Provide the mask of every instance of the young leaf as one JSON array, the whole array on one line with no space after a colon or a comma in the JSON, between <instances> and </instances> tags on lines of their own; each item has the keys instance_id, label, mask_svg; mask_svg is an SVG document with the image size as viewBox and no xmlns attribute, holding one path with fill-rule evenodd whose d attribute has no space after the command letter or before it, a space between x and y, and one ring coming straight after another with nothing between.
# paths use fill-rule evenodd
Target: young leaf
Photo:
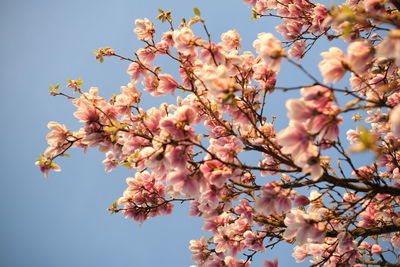
<instances>
[{"instance_id":1,"label":"young leaf","mask_svg":"<svg viewBox=\"0 0 400 267\"><path fill-rule=\"evenodd\" d=\"M194 14L198 16L201 16L200 10L197 8L193 8Z\"/></svg>"}]
</instances>

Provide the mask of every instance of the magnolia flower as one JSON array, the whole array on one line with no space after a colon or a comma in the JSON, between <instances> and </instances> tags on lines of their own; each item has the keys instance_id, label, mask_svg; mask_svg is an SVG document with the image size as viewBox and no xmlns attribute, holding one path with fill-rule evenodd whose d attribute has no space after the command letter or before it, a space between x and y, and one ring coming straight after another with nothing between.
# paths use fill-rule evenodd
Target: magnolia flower
<instances>
[{"instance_id":1,"label":"magnolia flower","mask_svg":"<svg viewBox=\"0 0 400 267\"><path fill-rule=\"evenodd\" d=\"M295 42L294 43L291 48L290 48L288 52L288 56L291 58L298 59L302 58L304 52L306 47L306 42L303 40L299 40Z\"/></svg>"},{"instance_id":2,"label":"magnolia flower","mask_svg":"<svg viewBox=\"0 0 400 267\"><path fill-rule=\"evenodd\" d=\"M332 47L326 52L322 52L321 55L324 59L319 63L319 68L322 74L324 79L324 83L333 82L335 83L341 80L344 75L346 71L345 67L344 66L345 61L345 57L341 49L340 49L336 47Z\"/></svg>"},{"instance_id":3,"label":"magnolia flower","mask_svg":"<svg viewBox=\"0 0 400 267\"><path fill-rule=\"evenodd\" d=\"M398 29L392 29L386 38L384 38L382 42L377 46L377 55L383 57L391 58L395 59L395 64L400 67L400 30Z\"/></svg>"},{"instance_id":4,"label":"magnolia flower","mask_svg":"<svg viewBox=\"0 0 400 267\"><path fill-rule=\"evenodd\" d=\"M292 255L295 259L297 263L303 262L307 257L308 255L307 250L307 246L306 244L301 246L296 246L294 249L294 253L293 251Z\"/></svg>"},{"instance_id":5,"label":"magnolia flower","mask_svg":"<svg viewBox=\"0 0 400 267\"><path fill-rule=\"evenodd\" d=\"M165 94L169 92L170 92L173 94L175 90L178 86L179 85L177 81L169 74L161 74L158 76L159 80L159 85L158 83L157 91L161 93L161 94Z\"/></svg>"},{"instance_id":6,"label":"magnolia flower","mask_svg":"<svg viewBox=\"0 0 400 267\"><path fill-rule=\"evenodd\" d=\"M140 48L136 53L138 56L141 62L149 64L150 63L155 59L155 53L152 49L148 48Z\"/></svg>"},{"instance_id":7,"label":"magnolia flower","mask_svg":"<svg viewBox=\"0 0 400 267\"><path fill-rule=\"evenodd\" d=\"M270 65L272 70L279 70L279 66L282 60L282 58L285 54L280 41L274 37L271 33L258 33L258 39L253 42L253 46L258 54L266 63Z\"/></svg>"},{"instance_id":8,"label":"magnolia flower","mask_svg":"<svg viewBox=\"0 0 400 267\"><path fill-rule=\"evenodd\" d=\"M311 139L309 134L304 124L300 122L296 121L291 121L288 128L285 129L278 133L277 138L278 142L282 147L282 152L286 154L292 154L293 157L296 157L302 154L307 152L311 144Z\"/></svg>"},{"instance_id":9,"label":"magnolia flower","mask_svg":"<svg viewBox=\"0 0 400 267\"><path fill-rule=\"evenodd\" d=\"M48 176L49 171L52 170L60 173L61 169L58 165L54 163L50 160L43 157L42 159L38 159L35 163L35 165L39 167L40 170L43 174L46 179Z\"/></svg>"},{"instance_id":10,"label":"magnolia flower","mask_svg":"<svg viewBox=\"0 0 400 267\"><path fill-rule=\"evenodd\" d=\"M270 260L263 261L263 266L266 267L278 267L278 258L276 258L272 261L268 261Z\"/></svg>"},{"instance_id":11,"label":"magnolia flower","mask_svg":"<svg viewBox=\"0 0 400 267\"><path fill-rule=\"evenodd\" d=\"M51 132L47 134L46 138L49 145L55 147L56 147L63 144L64 143L68 133L69 132L65 125L60 124L52 121L53 122L49 122L47 127L51 130L53 130Z\"/></svg>"},{"instance_id":12,"label":"magnolia flower","mask_svg":"<svg viewBox=\"0 0 400 267\"><path fill-rule=\"evenodd\" d=\"M290 239L295 237L299 245L305 244L307 242L321 242L326 234L323 231L322 224L318 223L319 219L319 214L315 213L306 214L304 211L297 209L292 209L286 216L284 222L287 227L283 235L284 239Z\"/></svg>"},{"instance_id":13,"label":"magnolia flower","mask_svg":"<svg viewBox=\"0 0 400 267\"><path fill-rule=\"evenodd\" d=\"M139 40L148 40L152 39L152 37L155 31L154 28L154 24L151 22L146 18L144 19L139 19L135 20L135 23L136 27L134 30L135 34L136 33Z\"/></svg>"},{"instance_id":14,"label":"magnolia flower","mask_svg":"<svg viewBox=\"0 0 400 267\"><path fill-rule=\"evenodd\" d=\"M290 120L303 122L307 120L312 117L313 113L313 111L307 106L305 101L300 99L290 99L286 101L286 107L288 110L288 116Z\"/></svg>"},{"instance_id":15,"label":"magnolia flower","mask_svg":"<svg viewBox=\"0 0 400 267\"><path fill-rule=\"evenodd\" d=\"M189 55L194 53L196 48L195 44L197 39L190 28L188 27L182 27L184 28L178 30L174 30L172 34L172 38L174 45L174 46L177 50L179 52L185 55Z\"/></svg>"},{"instance_id":16,"label":"magnolia flower","mask_svg":"<svg viewBox=\"0 0 400 267\"><path fill-rule=\"evenodd\" d=\"M371 251L373 254L381 254L383 251L382 247L378 244L374 244L373 246L372 244Z\"/></svg>"},{"instance_id":17,"label":"magnolia flower","mask_svg":"<svg viewBox=\"0 0 400 267\"><path fill-rule=\"evenodd\" d=\"M274 185L273 183L269 183L264 185L261 189L261 193L259 197L255 201L254 205L254 209L258 212L266 216L273 214L279 214L279 215L288 211L291 209L291 201L287 193L278 186Z\"/></svg>"},{"instance_id":18,"label":"magnolia flower","mask_svg":"<svg viewBox=\"0 0 400 267\"><path fill-rule=\"evenodd\" d=\"M347 58L352 70L358 74L362 74L368 69L370 60L373 58L373 51L371 46L369 42L365 41L355 41L357 42L353 42L348 46L347 51L348 55Z\"/></svg>"},{"instance_id":19,"label":"magnolia flower","mask_svg":"<svg viewBox=\"0 0 400 267\"><path fill-rule=\"evenodd\" d=\"M400 138L400 106L396 106L391 112L389 122L390 120L391 126L391 130L393 134Z\"/></svg>"},{"instance_id":20,"label":"magnolia flower","mask_svg":"<svg viewBox=\"0 0 400 267\"><path fill-rule=\"evenodd\" d=\"M144 65L140 64L136 62L132 62L129 66L127 72L130 76L131 74L131 81L132 83L136 83L139 79L141 75L145 75L147 72L147 71ZM147 65L146 67L148 67Z\"/></svg>"},{"instance_id":21,"label":"magnolia flower","mask_svg":"<svg viewBox=\"0 0 400 267\"><path fill-rule=\"evenodd\" d=\"M230 31L221 34L222 43L221 41L220 45L226 50L241 49L241 43L240 45L241 39L239 35L236 30L228 30Z\"/></svg>"}]
</instances>

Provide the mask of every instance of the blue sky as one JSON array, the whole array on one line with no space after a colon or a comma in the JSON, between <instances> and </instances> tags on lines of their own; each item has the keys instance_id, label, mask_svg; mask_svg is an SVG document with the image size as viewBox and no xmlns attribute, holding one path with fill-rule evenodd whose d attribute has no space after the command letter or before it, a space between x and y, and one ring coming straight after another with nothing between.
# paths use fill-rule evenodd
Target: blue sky
<instances>
[{"instance_id":1,"label":"blue sky","mask_svg":"<svg viewBox=\"0 0 400 267\"><path fill-rule=\"evenodd\" d=\"M74 108L65 98L48 96L48 83L66 85L67 79L83 78L86 87L95 86L100 87L100 94L107 97L119 92L119 87L130 82L126 71L128 64L114 59L107 59L102 65L95 61L92 51L100 47L111 46L120 54L129 56L141 46L132 32L135 19L146 17L154 21L158 13L156 8L171 9L176 20L193 15L192 7L199 7L215 40L225 31L236 29L242 35L244 49L249 50L258 32L273 32L274 20L250 21L251 11L239 0L226 0L210 1L203 0L167 1L157 0L149 1L129 0L107 1L3 0L0 12L0 33L3 39L0 43L1 113L2 128L0 141L2 149L0 164L2 171L0 182L0 201L2 208L0 223L0 266L135 266L139 267L162 266L188 266L192 264L188 247L190 239L201 238L201 222L188 216L186 206L176 208L173 215L151 219L141 226L118 215L109 215L106 208L121 195L126 186L125 178L134 174L121 169L108 174L104 173L102 162L104 155L92 149L86 155L79 150L72 150L71 158L58 161L64 172L52 173L46 181L33 163L46 147L47 121L59 121L74 131L80 127L73 115ZM288 266L295 262L291 259L292 247L287 246L265 253L264 259L280 258L281 266ZM302 75L285 65L280 76L284 85L302 82ZM271 114L285 116L282 97L271 97L269 107ZM170 99L158 99L144 98L144 106L149 107ZM316 73L317 67L315 61L306 61L305 65ZM157 28L167 30L166 25L157 24ZM175 72L165 65L163 70ZM284 127L286 119L279 126Z\"/></svg>"}]
</instances>

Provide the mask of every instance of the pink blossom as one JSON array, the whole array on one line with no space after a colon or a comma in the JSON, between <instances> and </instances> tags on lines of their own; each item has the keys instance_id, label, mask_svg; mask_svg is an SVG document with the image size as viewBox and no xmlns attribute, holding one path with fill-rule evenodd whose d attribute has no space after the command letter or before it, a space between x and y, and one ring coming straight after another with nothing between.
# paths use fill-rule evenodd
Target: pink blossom
<instances>
[{"instance_id":1,"label":"pink blossom","mask_svg":"<svg viewBox=\"0 0 400 267\"><path fill-rule=\"evenodd\" d=\"M221 159L225 161L230 162L234 161L236 155L242 151L243 147L243 145L237 137L233 136L224 136L226 137L221 137L217 139L210 139L210 145L209 150L214 153Z\"/></svg>"},{"instance_id":2,"label":"pink blossom","mask_svg":"<svg viewBox=\"0 0 400 267\"><path fill-rule=\"evenodd\" d=\"M288 56L291 58L298 59L302 58L305 51L306 46L306 42L303 40L299 40L295 42L294 43L291 48L290 48L288 52Z\"/></svg>"},{"instance_id":3,"label":"pink blossom","mask_svg":"<svg viewBox=\"0 0 400 267\"><path fill-rule=\"evenodd\" d=\"M368 180L372 180L374 176L374 169L369 166L364 166L360 167L354 171L352 173L353 176Z\"/></svg>"},{"instance_id":4,"label":"pink blossom","mask_svg":"<svg viewBox=\"0 0 400 267\"><path fill-rule=\"evenodd\" d=\"M364 211L360 213L360 215L361 221L358 222L358 226L364 228L371 228L376 225L375 219L377 219L376 215L375 208L373 205L369 205Z\"/></svg>"},{"instance_id":5,"label":"pink blossom","mask_svg":"<svg viewBox=\"0 0 400 267\"><path fill-rule=\"evenodd\" d=\"M313 9L312 15L313 15L312 25L311 30L312 31L315 33L322 32L325 28L323 25L323 23L326 18L328 14L328 10L327 10L326 6L319 3L317 3Z\"/></svg>"},{"instance_id":6,"label":"pink blossom","mask_svg":"<svg viewBox=\"0 0 400 267\"><path fill-rule=\"evenodd\" d=\"M208 179L210 183L218 187L219 188L223 187L228 179L232 177L232 170L228 167L224 165L219 161L215 160L207 160L209 161L205 161L205 163L200 166L200 169L203 175Z\"/></svg>"},{"instance_id":7,"label":"pink blossom","mask_svg":"<svg viewBox=\"0 0 400 267\"><path fill-rule=\"evenodd\" d=\"M231 99L235 90L235 80L230 70L224 65L220 65L216 67L212 65L205 65L201 68L197 69L196 75L202 78L204 84L208 90L209 96L213 98L220 103L227 102Z\"/></svg>"},{"instance_id":8,"label":"pink blossom","mask_svg":"<svg viewBox=\"0 0 400 267\"><path fill-rule=\"evenodd\" d=\"M131 74L131 82L135 84L140 78L141 75L146 75L147 71L144 65L140 64L136 62L132 62L129 66L127 72L130 76Z\"/></svg>"},{"instance_id":9,"label":"pink blossom","mask_svg":"<svg viewBox=\"0 0 400 267\"><path fill-rule=\"evenodd\" d=\"M312 179L315 181L319 179L323 174L324 172L318 152L317 147L313 145L310 145L307 151L304 153L295 157L295 161L296 165L302 167L302 172L306 174L310 174Z\"/></svg>"},{"instance_id":10,"label":"pink blossom","mask_svg":"<svg viewBox=\"0 0 400 267\"><path fill-rule=\"evenodd\" d=\"M144 41L151 40L153 37L154 32L155 34L154 26L155 25L146 18L144 19L139 19L135 20L135 24L136 26L134 30L135 34L136 33L139 40L146 40Z\"/></svg>"},{"instance_id":11,"label":"pink blossom","mask_svg":"<svg viewBox=\"0 0 400 267\"><path fill-rule=\"evenodd\" d=\"M274 70L279 70L279 66L282 60L282 56L284 56L284 51L282 47L281 42L277 39L270 33L258 33L258 39L253 42L253 46L258 54L265 62L268 65Z\"/></svg>"},{"instance_id":12,"label":"pink blossom","mask_svg":"<svg viewBox=\"0 0 400 267\"><path fill-rule=\"evenodd\" d=\"M35 165L39 167L40 170L43 174L46 179L48 176L49 171L52 170L60 173L61 169L58 165L54 163L51 160L44 158L40 159L38 159L35 163Z\"/></svg>"},{"instance_id":13,"label":"pink blossom","mask_svg":"<svg viewBox=\"0 0 400 267\"><path fill-rule=\"evenodd\" d=\"M242 199L240 200L241 204L236 206L235 206L234 210L237 214L241 215L246 218L250 218L252 217L252 213L253 209L250 205L248 201L244 199Z\"/></svg>"},{"instance_id":14,"label":"pink blossom","mask_svg":"<svg viewBox=\"0 0 400 267\"><path fill-rule=\"evenodd\" d=\"M106 172L110 172L117 167L118 163L118 162L115 157L114 153L112 151L108 151L106 154L106 159L102 161L105 166L105 170Z\"/></svg>"},{"instance_id":15,"label":"pink blossom","mask_svg":"<svg viewBox=\"0 0 400 267\"><path fill-rule=\"evenodd\" d=\"M174 115L177 120L177 121L186 123L189 125L197 124L200 120L200 118L193 108L187 105L182 105L184 106L179 106Z\"/></svg>"},{"instance_id":16,"label":"pink blossom","mask_svg":"<svg viewBox=\"0 0 400 267\"><path fill-rule=\"evenodd\" d=\"M210 43L209 46L201 50L200 56L201 58L202 59L209 64L215 64L219 65L221 64L225 64L226 60L226 58L222 50L222 48L221 46L214 43Z\"/></svg>"},{"instance_id":17,"label":"pink blossom","mask_svg":"<svg viewBox=\"0 0 400 267\"><path fill-rule=\"evenodd\" d=\"M218 233L214 236L215 250L217 253L221 253L220 252L235 256L241 249L240 241L240 237L236 235L235 231L228 226L220 226L218 229Z\"/></svg>"},{"instance_id":18,"label":"pink blossom","mask_svg":"<svg viewBox=\"0 0 400 267\"><path fill-rule=\"evenodd\" d=\"M246 0L242 1L249 5L254 6L256 4L257 0Z\"/></svg>"},{"instance_id":19,"label":"pink blossom","mask_svg":"<svg viewBox=\"0 0 400 267\"><path fill-rule=\"evenodd\" d=\"M162 150L156 150L155 148L151 147L146 147L142 149L141 149L139 153L139 159L143 159L144 160L144 164L143 168L147 167L151 169L152 171L157 173L159 176L163 176L167 174L167 172L170 168L171 164L168 159L166 159L164 155Z\"/></svg>"},{"instance_id":20,"label":"pink blossom","mask_svg":"<svg viewBox=\"0 0 400 267\"><path fill-rule=\"evenodd\" d=\"M288 128L285 129L278 133L277 138L278 142L282 147L282 152L286 154L291 154L295 157L304 153L308 150L311 144L311 138L304 124L296 121L291 121Z\"/></svg>"},{"instance_id":21,"label":"pink blossom","mask_svg":"<svg viewBox=\"0 0 400 267\"><path fill-rule=\"evenodd\" d=\"M159 83L159 79L155 76L151 74L145 76L142 82L145 91L149 92L152 96L158 96L163 94L157 90Z\"/></svg>"},{"instance_id":22,"label":"pink blossom","mask_svg":"<svg viewBox=\"0 0 400 267\"><path fill-rule=\"evenodd\" d=\"M98 112L95 107L94 104L86 100L82 100L78 102L77 101L75 102L78 108L76 112L74 112L74 116L80 120L80 122L86 122L90 123L91 122L95 122L99 120L99 116Z\"/></svg>"},{"instance_id":23,"label":"pink blossom","mask_svg":"<svg viewBox=\"0 0 400 267\"><path fill-rule=\"evenodd\" d=\"M226 224L234 218L229 214L230 213L224 212L223 213L213 217L214 218L208 218L205 222L204 227L203 225L203 230L216 234L218 232L218 228Z\"/></svg>"},{"instance_id":24,"label":"pink blossom","mask_svg":"<svg viewBox=\"0 0 400 267\"><path fill-rule=\"evenodd\" d=\"M178 86L179 85L175 80L170 74L160 74L159 76L158 74L159 82L158 86L156 90L162 94L165 94L170 92L173 94L174 94L175 90Z\"/></svg>"},{"instance_id":25,"label":"pink blossom","mask_svg":"<svg viewBox=\"0 0 400 267\"><path fill-rule=\"evenodd\" d=\"M365 250L369 250L373 247L372 246L369 242L365 241L362 241L359 247L359 249Z\"/></svg>"},{"instance_id":26,"label":"pink blossom","mask_svg":"<svg viewBox=\"0 0 400 267\"><path fill-rule=\"evenodd\" d=\"M387 104L393 107L398 106L396 105L400 104L400 92L396 92L394 93L388 97L387 102L386 100L386 104Z\"/></svg>"},{"instance_id":27,"label":"pink blossom","mask_svg":"<svg viewBox=\"0 0 400 267\"><path fill-rule=\"evenodd\" d=\"M49 145L55 147L57 147L61 145L65 142L69 132L65 125L62 125L56 122L52 122L49 122L47 126L50 130L53 130L51 132L47 134L46 138Z\"/></svg>"},{"instance_id":28,"label":"pink blossom","mask_svg":"<svg viewBox=\"0 0 400 267\"><path fill-rule=\"evenodd\" d=\"M313 114L313 111L307 106L305 101L300 99L291 99L287 100L285 105L288 110L288 116L290 120L296 121L303 122L311 118Z\"/></svg>"},{"instance_id":29,"label":"pink blossom","mask_svg":"<svg viewBox=\"0 0 400 267\"><path fill-rule=\"evenodd\" d=\"M247 248L248 249L254 250L257 251L264 251L266 250L264 246L263 245L263 239L265 235L265 234L258 232L253 232L249 230L243 234L243 236L245 239L244 241Z\"/></svg>"},{"instance_id":30,"label":"pink blossom","mask_svg":"<svg viewBox=\"0 0 400 267\"><path fill-rule=\"evenodd\" d=\"M390 115L390 119L389 119L391 126L391 130L393 134L400 138L400 106L397 106L391 111Z\"/></svg>"},{"instance_id":31,"label":"pink blossom","mask_svg":"<svg viewBox=\"0 0 400 267\"><path fill-rule=\"evenodd\" d=\"M171 162L171 166L175 167L176 168L184 168L188 160L188 153L190 153L190 149L188 147L184 146L168 146L168 148L165 154L165 158L170 162Z\"/></svg>"},{"instance_id":32,"label":"pink blossom","mask_svg":"<svg viewBox=\"0 0 400 267\"><path fill-rule=\"evenodd\" d=\"M228 267L246 267L250 266L250 261L238 260L231 256L226 256L224 260L225 266Z\"/></svg>"},{"instance_id":33,"label":"pink blossom","mask_svg":"<svg viewBox=\"0 0 400 267\"><path fill-rule=\"evenodd\" d=\"M392 29L386 38L384 38L382 42L377 46L377 55L381 57L385 57L394 59L396 64L399 68L400 64L400 30L398 29Z\"/></svg>"},{"instance_id":34,"label":"pink blossom","mask_svg":"<svg viewBox=\"0 0 400 267\"><path fill-rule=\"evenodd\" d=\"M254 80L259 81L263 81L267 82L271 79L275 79L277 74L276 71L272 70L269 65L264 62L262 62L252 65L252 68L254 72L253 76Z\"/></svg>"},{"instance_id":35,"label":"pink blossom","mask_svg":"<svg viewBox=\"0 0 400 267\"><path fill-rule=\"evenodd\" d=\"M392 242L393 247L398 248L400 248L400 235L398 234L394 234L392 238L391 239L391 244Z\"/></svg>"},{"instance_id":36,"label":"pink blossom","mask_svg":"<svg viewBox=\"0 0 400 267\"><path fill-rule=\"evenodd\" d=\"M371 251L373 254L381 254L383 251L382 247L378 244L374 244L373 246L372 244Z\"/></svg>"},{"instance_id":37,"label":"pink blossom","mask_svg":"<svg viewBox=\"0 0 400 267\"><path fill-rule=\"evenodd\" d=\"M322 74L324 79L324 83L332 82L336 83L341 80L344 75L346 71L345 66L344 68L345 58L343 51L336 47L331 47L328 52L322 52L321 55L324 59L319 63L319 68Z\"/></svg>"},{"instance_id":38,"label":"pink blossom","mask_svg":"<svg viewBox=\"0 0 400 267\"><path fill-rule=\"evenodd\" d=\"M351 129L346 132L347 138L347 140L351 143L349 144L354 144L358 142L359 140L359 132L355 130L354 130Z\"/></svg>"},{"instance_id":39,"label":"pink blossom","mask_svg":"<svg viewBox=\"0 0 400 267\"><path fill-rule=\"evenodd\" d=\"M373 57L373 51L371 45L366 41L355 41L357 42L353 42L348 46L347 51L348 55L347 58L351 68L354 71L358 74L362 74L368 69L369 65L370 62Z\"/></svg>"},{"instance_id":40,"label":"pink blossom","mask_svg":"<svg viewBox=\"0 0 400 267\"><path fill-rule=\"evenodd\" d=\"M379 0L364 0L363 2L365 10L369 13L376 15L382 15L385 11L385 6L383 1Z\"/></svg>"},{"instance_id":41,"label":"pink blossom","mask_svg":"<svg viewBox=\"0 0 400 267\"><path fill-rule=\"evenodd\" d=\"M167 181L167 183L173 186L174 191L178 192L181 194L191 197L193 197L198 195L200 190L201 190L202 184L201 178L196 175L191 174L188 170L184 169L174 169L168 173L166 181Z\"/></svg>"},{"instance_id":42,"label":"pink blossom","mask_svg":"<svg viewBox=\"0 0 400 267\"><path fill-rule=\"evenodd\" d=\"M273 2L274 1L270 1L262 0L263 1L258 0L258 2L257 0L254 8L257 12L261 14L265 12L269 7L269 2ZM249 2L251 2L250 0Z\"/></svg>"},{"instance_id":43,"label":"pink blossom","mask_svg":"<svg viewBox=\"0 0 400 267\"><path fill-rule=\"evenodd\" d=\"M276 258L272 261L267 260L263 261L263 266L266 267L278 267L278 258Z\"/></svg>"},{"instance_id":44,"label":"pink blossom","mask_svg":"<svg viewBox=\"0 0 400 267\"><path fill-rule=\"evenodd\" d=\"M221 34L221 38L222 42L220 44L224 49L229 51L230 50L236 49L241 50L241 39L239 35L236 30L228 30L230 31Z\"/></svg>"},{"instance_id":45,"label":"pink blossom","mask_svg":"<svg viewBox=\"0 0 400 267\"><path fill-rule=\"evenodd\" d=\"M295 197L294 203L296 206L301 207L308 205L310 203L309 198L303 195L302 195Z\"/></svg>"},{"instance_id":46,"label":"pink blossom","mask_svg":"<svg viewBox=\"0 0 400 267\"><path fill-rule=\"evenodd\" d=\"M295 237L299 245L301 245L307 242L321 242L325 235L323 231L322 225L318 223L319 219L319 214L313 213L307 214L303 211L298 209L292 209L286 216L284 222L287 227L283 235L284 239L290 239Z\"/></svg>"},{"instance_id":47,"label":"pink blossom","mask_svg":"<svg viewBox=\"0 0 400 267\"><path fill-rule=\"evenodd\" d=\"M303 25L301 22L302 21L298 21L291 19L286 19L288 20L284 20L283 19L284 23L277 26L275 28L277 32L281 33L285 40L294 40L301 32Z\"/></svg>"},{"instance_id":48,"label":"pink blossom","mask_svg":"<svg viewBox=\"0 0 400 267\"><path fill-rule=\"evenodd\" d=\"M310 133L313 134L318 134L319 137L333 141L337 139L339 133L339 129L338 124L342 122L342 118L333 116L329 116L322 114L321 115L315 116L310 122Z\"/></svg>"},{"instance_id":49,"label":"pink blossom","mask_svg":"<svg viewBox=\"0 0 400 267\"><path fill-rule=\"evenodd\" d=\"M135 85L131 83L130 83L126 86L121 86L121 90L122 94L116 95L115 100L114 106L118 109L119 112L124 113L129 112L133 103L138 103L140 100L140 94L137 89Z\"/></svg>"},{"instance_id":50,"label":"pink blossom","mask_svg":"<svg viewBox=\"0 0 400 267\"><path fill-rule=\"evenodd\" d=\"M195 54L196 48L196 41L199 39L194 36L194 35L191 29L187 27L184 27L178 30L174 30L172 34L172 39L174 44L173 44L177 51L185 55Z\"/></svg>"},{"instance_id":51,"label":"pink blossom","mask_svg":"<svg viewBox=\"0 0 400 267\"><path fill-rule=\"evenodd\" d=\"M273 214L280 214L285 213L291 209L291 201L286 190L281 189L277 184L273 183L269 183L264 185L261 189L261 193L259 197L255 201L254 206L254 210L266 216Z\"/></svg>"},{"instance_id":52,"label":"pink blossom","mask_svg":"<svg viewBox=\"0 0 400 267\"><path fill-rule=\"evenodd\" d=\"M182 139L184 139L186 135L185 131L185 127L186 128L184 124L178 124L178 121L172 116L171 116L163 118L160 122L160 127L164 132L164 136L168 138L172 137L177 140Z\"/></svg>"},{"instance_id":53,"label":"pink blossom","mask_svg":"<svg viewBox=\"0 0 400 267\"><path fill-rule=\"evenodd\" d=\"M155 55L153 50L149 48L140 48L136 53L142 63L149 64L155 59Z\"/></svg>"},{"instance_id":54,"label":"pink blossom","mask_svg":"<svg viewBox=\"0 0 400 267\"><path fill-rule=\"evenodd\" d=\"M318 85L314 85L314 86L305 87L300 90L304 100L306 101L307 105L322 111L324 111L331 106L330 104L332 101L332 92L326 87Z\"/></svg>"},{"instance_id":55,"label":"pink blossom","mask_svg":"<svg viewBox=\"0 0 400 267\"><path fill-rule=\"evenodd\" d=\"M293 251L292 255L295 259L297 263L303 262L307 257L308 256L307 249L307 244L300 246L296 246L294 249L294 253Z\"/></svg>"}]
</instances>

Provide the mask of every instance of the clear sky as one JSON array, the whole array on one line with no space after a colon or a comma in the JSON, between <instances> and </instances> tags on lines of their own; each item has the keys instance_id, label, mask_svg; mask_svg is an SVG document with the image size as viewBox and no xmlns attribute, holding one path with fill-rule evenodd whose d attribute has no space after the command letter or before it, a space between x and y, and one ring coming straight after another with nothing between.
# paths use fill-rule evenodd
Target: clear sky
<instances>
[{"instance_id":1,"label":"clear sky","mask_svg":"<svg viewBox=\"0 0 400 267\"><path fill-rule=\"evenodd\" d=\"M80 126L72 115L74 108L65 98L48 96L48 83L65 85L68 79L83 78L86 87L95 86L100 87L100 94L107 97L119 91L119 87L130 82L126 71L128 64L114 59L108 59L102 64L95 61L93 51L100 47L111 46L120 54L129 56L141 46L132 32L135 19L146 17L154 21L158 13L156 8L171 9L177 21L181 18L193 16L192 7L199 7L214 38L218 42L219 34L234 28L242 35L244 49L249 50L258 32L274 32L274 20L249 21L252 12L239 0L163 0L143 1L139 0L93 1L71 0L2 0L0 11L0 57L1 99L0 110L2 126L0 164L2 171L0 181L0 202L2 206L0 224L0 266L132 266L136 267L169 266L188 266L192 264L188 247L190 239L200 239L201 221L189 217L187 207L177 207L173 215L150 219L141 226L118 215L109 215L106 208L121 195L126 186L125 178L134 174L121 169L108 174L104 173L102 162L104 155L92 149L85 155L79 150L72 150L71 158L58 161L64 172L52 173L46 181L33 162L46 147L47 121L57 121L76 131ZM280 258L281 266L291 266L294 262L291 257L292 247L285 246L263 254L264 259ZM282 85L299 84L303 75L286 66L282 71ZM282 97L270 98L270 114L285 115ZM145 108L158 104L160 99L145 98ZM315 61L305 61L306 66L315 72L317 68ZM166 30L166 26L157 24L157 29ZM167 64L163 69L169 71ZM279 126L284 127L286 120Z\"/></svg>"}]
</instances>

